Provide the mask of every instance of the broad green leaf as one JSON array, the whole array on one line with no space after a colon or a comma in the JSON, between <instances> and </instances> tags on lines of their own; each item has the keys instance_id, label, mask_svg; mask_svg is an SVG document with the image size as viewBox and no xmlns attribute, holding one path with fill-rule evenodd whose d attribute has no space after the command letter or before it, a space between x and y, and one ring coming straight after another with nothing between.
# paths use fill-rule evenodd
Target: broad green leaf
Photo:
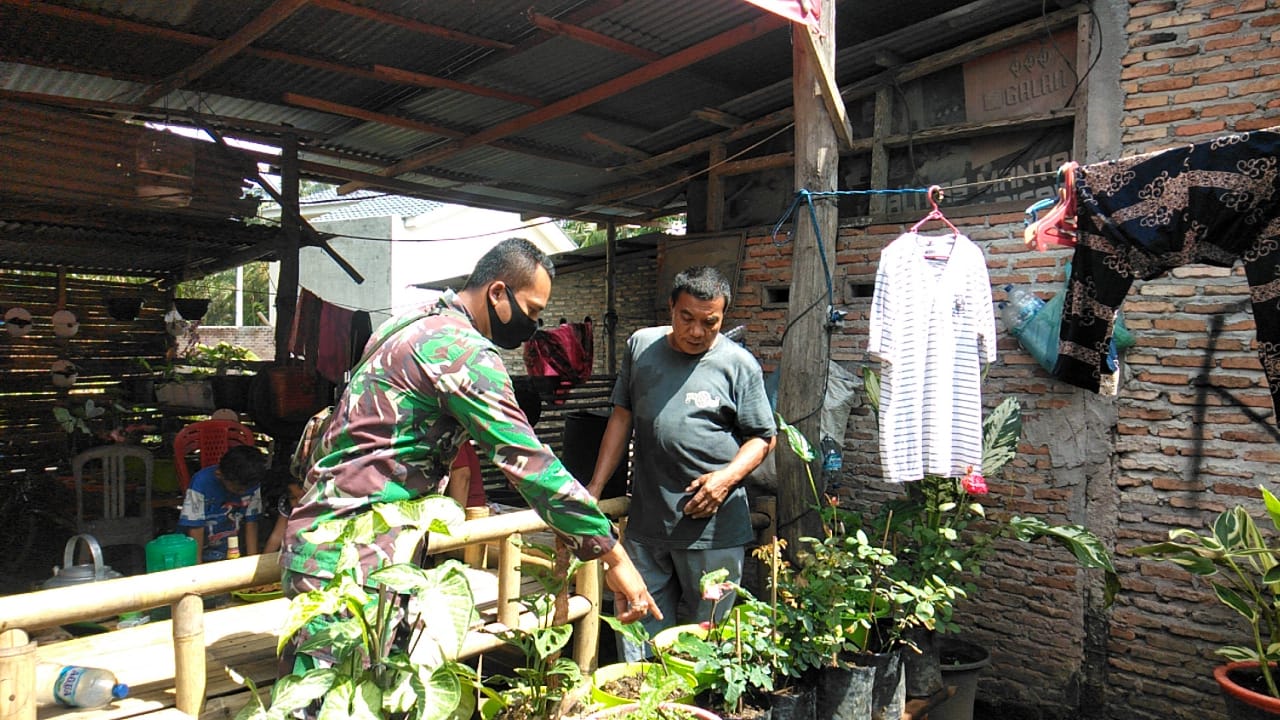
<instances>
[{"instance_id":1,"label":"broad green leaf","mask_svg":"<svg viewBox=\"0 0 1280 720\"><path fill-rule=\"evenodd\" d=\"M447 666L433 670L423 667L413 679L414 688L420 698L417 717L423 720L451 720L455 715L464 695L459 679Z\"/></svg>"},{"instance_id":2,"label":"broad green leaf","mask_svg":"<svg viewBox=\"0 0 1280 720\"><path fill-rule=\"evenodd\" d=\"M1280 500L1268 489L1264 486L1259 486L1264 500L1265 507L1275 529L1280 530Z\"/></svg>"},{"instance_id":3,"label":"broad green leaf","mask_svg":"<svg viewBox=\"0 0 1280 720\"><path fill-rule=\"evenodd\" d=\"M874 416L878 417L881 393L881 385L879 375L869 367L864 366L862 372L864 387L867 397L868 403L872 408Z\"/></svg>"},{"instance_id":4,"label":"broad green leaf","mask_svg":"<svg viewBox=\"0 0 1280 720\"><path fill-rule=\"evenodd\" d=\"M775 414L776 421L779 429L787 439L793 453L807 464L813 462L816 457L809 442L798 429L788 424L781 415Z\"/></svg>"},{"instance_id":5,"label":"broad green leaf","mask_svg":"<svg viewBox=\"0 0 1280 720\"><path fill-rule=\"evenodd\" d=\"M983 420L983 449L982 472L984 476L993 477L1011 460L1016 456L1018 443L1021 433L1021 421L1019 404L1015 397L1005 397Z\"/></svg>"},{"instance_id":6,"label":"broad green leaf","mask_svg":"<svg viewBox=\"0 0 1280 720\"><path fill-rule=\"evenodd\" d=\"M305 707L326 694L338 679L338 672L330 668L309 671L302 676L288 675L277 681L273 688L272 709L285 712Z\"/></svg>"},{"instance_id":7,"label":"broad green leaf","mask_svg":"<svg viewBox=\"0 0 1280 720\"><path fill-rule=\"evenodd\" d=\"M352 710L351 715L352 720L380 720L384 719L383 708L383 692L371 679L358 683L351 705Z\"/></svg>"},{"instance_id":8,"label":"broad green leaf","mask_svg":"<svg viewBox=\"0 0 1280 720\"><path fill-rule=\"evenodd\" d=\"M1213 582L1213 588L1219 600L1236 611L1243 616L1251 623L1256 622L1258 618L1257 610L1252 604L1232 588Z\"/></svg>"},{"instance_id":9,"label":"broad green leaf","mask_svg":"<svg viewBox=\"0 0 1280 720\"><path fill-rule=\"evenodd\" d=\"M340 682L336 683L326 696L317 716L317 720L348 720L351 715L351 704L354 691L354 684L351 679L344 677Z\"/></svg>"},{"instance_id":10,"label":"broad green leaf","mask_svg":"<svg viewBox=\"0 0 1280 720\"><path fill-rule=\"evenodd\" d=\"M449 561L444 564L426 571L428 582L415 590L414 596L420 611L430 613L429 621L426 625L427 633L453 657L461 650L463 640L475 617L474 600L463 566L455 561Z\"/></svg>"}]
</instances>

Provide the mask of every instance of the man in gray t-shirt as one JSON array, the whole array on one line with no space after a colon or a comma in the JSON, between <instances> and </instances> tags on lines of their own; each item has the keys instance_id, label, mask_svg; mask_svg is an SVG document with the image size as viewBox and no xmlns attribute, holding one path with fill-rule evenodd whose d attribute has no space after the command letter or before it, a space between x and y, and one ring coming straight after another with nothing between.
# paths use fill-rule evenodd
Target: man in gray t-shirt
<instances>
[{"instance_id":1,"label":"man in gray t-shirt","mask_svg":"<svg viewBox=\"0 0 1280 720\"><path fill-rule=\"evenodd\" d=\"M614 407L604 435L589 489L597 498L620 461L634 432L634 466L629 519L623 543L666 619L644 623L651 636L666 626L711 619L712 602L702 600L698 582L707 571L726 568L731 581L740 582L745 545L754 538L743 481L773 447L776 430L758 362L742 346L718 334L732 294L729 284L715 268L695 266L677 275L670 297L671 325L638 330L629 340L612 396ZM623 643L626 660L642 659L645 649ZM730 608L724 601L715 609L720 616Z\"/></svg>"}]
</instances>

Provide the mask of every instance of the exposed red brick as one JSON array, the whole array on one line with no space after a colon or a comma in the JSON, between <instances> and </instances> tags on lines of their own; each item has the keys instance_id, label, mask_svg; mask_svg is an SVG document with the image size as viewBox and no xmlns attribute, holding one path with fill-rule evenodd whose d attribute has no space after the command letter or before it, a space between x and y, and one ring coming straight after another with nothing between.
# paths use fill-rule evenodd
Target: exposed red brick
<instances>
[{"instance_id":1,"label":"exposed red brick","mask_svg":"<svg viewBox=\"0 0 1280 720\"><path fill-rule=\"evenodd\" d=\"M1167 318L1153 320L1153 325L1156 329L1191 332L1203 332L1207 329L1205 321L1197 319Z\"/></svg>"},{"instance_id":2,"label":"exposed red brick","mask_svg":"<svg viewBox=\"0 0 1280 720\"><path fill-rule=\"evenodd\" d=\"M1190 72L1198 72L1223 65L1227 61L1225 56L1221 55L1204 56L1191 59L1178 61L1173 64L1173 72L1178 74Z\"/></svg>"},{"instance_id":3,"label":"exposed red brick","mask_svg":"<svg viewBox=\"0 0 1280 720\"><path fill-rule=\"evenodd\" d=\"M1182 136L1190 136L1214 133L1221 133L1226 127L1225 122L1219 120L1213 121L1189 124L1175 127L1174 130L1175 135Z\"/></svg>"},{"instance_id":4,"label":"exposed red brick","mask_svg":"<svg viewBox=\"0 0 1280 720\"><path fill-rule=\"evenodd\" d=\"M1255 76L1255 71L1251 68L1237 68L1201 74L1196 78L1196 85L1209 86L1251 78ZM1152 90L1159 90L1163 88L1155 88Z\"/></svg>"},{"instance_id":5,"label":"exposed red brick","mask_svg":"<svg viewBox=\"0 0 1280 720\"><path fill-rule=\"evenodd\" d=\"M1176 3L1172 2L1144 2L1136 4L1129 10L1129 18L1139 18L1173 11L1176 7Z\"/></svg>"},{"instance_id":6,"label":"exposed red brick","mask_svg":"<svg viewBox=\"0 0 1280 720\"><path fill-rule=\"evenodd\" d=\"M1195 111L1191 108L1177 108L1175 109L1150 112L1142 116L1142 123L1147 125L1154 124L1162 124L1191 118L1195 116Z\"/></svg>"},{"instance_id":7,"label":"exposed red brick","mask_svg":"<svg viewBox=\"0 0 1280 720\"><path fill-rule=\"evenodd\" d=\"M1259 12L1266 9L1267 5L1267 0L1245 0L1238 6L1237 11L1242 14L1247 13Z\"/></svg>"},{"instance_id":8,"label":"exposed red brick","mask_svg":"<svg viewBox=\"0 0 1280 720\"><path fill-rule=\"evenodd\" d=\"M1235 123L1234 129L1238 131L1244 131L1264 129L1273 127L1280 126L1280 116L1275 115L1271 115L1267 117L1240 120Z\"/></svg>"},{"instance_id":9,"label":"exposed red brick","mask_svg":"<svg viewBox=\"0 0 1280 720\"><path fill-rule=\"evenodd\" d=\"M1213 35L1217 35L1228 34L1236 31L1243 25L1243 21L1239 20L1226 20L1223 21L1197 25L1188 29L1187 34L1189 38L1198 38Z\"/></svg>"},{"instance_id":10,"label":"exposed red brick","mask_svg":"<svg viewBox=\"0 0 1280 720\"><path fill-rule=\"evenodd\" d=\"M1228 96L1228 90L1225 86L1220 85L1216 86L1200 88L1184 92L1176 93L1173 97L1173 103L1178 104L1198 102L1222 98Z\"/></svg>"},{"instance_id":11,"label":"exposed red brick","mask_svg":"<svg viewBox=\"0 0 1280 720\"><path fill-rule=\"evenodd\" d=\"M1170 58L1176 58L1196 55L1202 51L1195 45L1182 45L1154 50L1148 51L1144 53L1145 59L1149 61Z\"/></svg>"},{"instance_id":12,"label":"exposed red brick","mask_svg":"<svg viewBox=\"0 0 1280 720\"><path fill-rule=\"evenodd\" d=\"M1226 103L1226 104L1207 106L1201 109L1201 117L1214 117L1236 115L1244 115L1256 112L1257 108L1256 103Z\"/></svg>"},{"instance_id":13,"label":"exposed red brick","mask_svg":"<svg viewBox=\"0 0 1280 720\"><path fill-rule=\"evenodd\" d=\"M1204 362L1203 357L1195 356L1174 355L1176 356L1165 356L1160 359L1160 364L1171 367L1198 367L1202 366Z\"/></svg>"},{"instance_id":14,"label":"exposed red brick","mask_svg":"<svg viewBox=\"0 0 1280 720\"><path fill-rule=\"evenodd\" d=\"M1253 33L1253 34L1223 38L1216 38L1205 42L1204 47L1204 51L1212 51L1223 49L1253 45L1261 40L1261 33Z\"/></svg>"},{"instance_id":15,"label":"exposed red brick","mask_svg":"<svg viewBox=\"0 0 1280 720\"><path fill-rule=\"evenodd\" d=\"M1134 110L1165 106L1169 104L1169 99L1167 95L1159 94L1145 95L1130 96L1126 97L1124 105L1126 110ZM1225 96L1225 88L1221 90Z\"/></svg>"},{"instance_id":16,"label":"exposed red brick","mask_svg":"<svg viewBox=\"0 0 1280 720\"><path fill-rule=\"evenodd\" d=\"M1203 22L1206 19L1204 13L1187 13L1179 15L1153 18L1148 26L1153 29L1190 25Z\"/></svg>"},{"instance_id":17,"label":"exposed red brick","mask_svg":"<svg viewBox=\"0 0 1280 720\"><path fill-rule=\"evenodd\" d=\"M1187 77L1179 77L1177 78L1168 78L1144 82L1139 84L1139 90L1142 92L1155 92L1184 89L1192 86L1194 79ZM1244 77L1252 77L1252 71L1251 73Z\"/></svg>"},{"instance_id":18,"label":"exposed red brick","mask_svg":"<svg viewBox=\"0 0 1280 720\"><path fill-rule=\"evenodd\" d=\"M1253 27L1268 27L1278 25L1280 25L1280 13L1271 13L1250 20L1249 24Z\"/></svg>"},{"instance_id":19,"label":"exposed red brick","mask_svg":"<svg viewBox=\"0 0 1280 720\"><path fill-rule=\"evenodd\" d=\"M1259 50L1243 51L1239 51L1230 55L1230 61L1235 64L1241 64L1280 57L1280 48L1274 46Z\"/></svg>"}]
</instances>

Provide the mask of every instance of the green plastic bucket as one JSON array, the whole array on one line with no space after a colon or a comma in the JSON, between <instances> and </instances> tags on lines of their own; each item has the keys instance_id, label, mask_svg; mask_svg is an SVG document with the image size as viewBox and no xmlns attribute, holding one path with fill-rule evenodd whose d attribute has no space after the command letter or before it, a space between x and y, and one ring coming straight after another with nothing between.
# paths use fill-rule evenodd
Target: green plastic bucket
<instances>
[{"instance_id":1,"label":"green plastic bucket","mask_svg":"<svg viewBox=\"0 0 1280 720\"><path fill-rule=\"evenodd\" d=\"M171 533L162 535L147 543L145 547L147 573L197 565L197 542L192 538L184 534Z\"/></svg>"}]
</instances>

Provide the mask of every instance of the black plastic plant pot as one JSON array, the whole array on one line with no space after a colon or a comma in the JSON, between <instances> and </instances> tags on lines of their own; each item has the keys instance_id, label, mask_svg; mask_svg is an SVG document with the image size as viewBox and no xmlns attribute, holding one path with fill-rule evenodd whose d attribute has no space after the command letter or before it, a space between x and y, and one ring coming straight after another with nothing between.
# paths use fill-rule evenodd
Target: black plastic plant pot
<instances>
[{"instance_id":1,"label":"black plastic plant pot","mask_svg":"<svg viewBox=\"0 0 1280 720\"><path fill-rule=\"evenodd\" d=\"M210 299L175 298L173 302L175 308L184 320L199 320L206 313L210 303Z\"/></svg>"},{"instance_id":2,"label":"black plastic plant pot","mask_svg":"<svg viewBox=\"0 0 1280 720\"><path fill-rule=\"evenodd\" d=\"M109 298L106 302L108 313L113 319L120 321L130 321L137 318L142 306L142 298L138 297L121 297L119 298Z\"/></svg>"}]
</instances>

